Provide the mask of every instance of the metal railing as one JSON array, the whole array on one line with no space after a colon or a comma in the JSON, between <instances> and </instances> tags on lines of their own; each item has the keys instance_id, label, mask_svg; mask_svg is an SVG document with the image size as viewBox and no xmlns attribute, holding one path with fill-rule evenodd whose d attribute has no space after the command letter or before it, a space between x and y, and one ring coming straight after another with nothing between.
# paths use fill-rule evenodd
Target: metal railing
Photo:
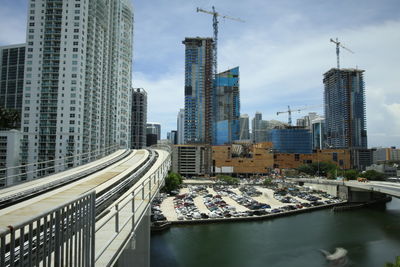
<instances>
[{"instance_id":1,"label":"metal railing","mask_svg":"<svg viewBox=\"0 0 400 267\"><path fill-rule=\"evenodd\" d=\"M10 225L6 228L0 229L0 266L94 266L95 240L95 192L92 191L69 202L29 219L15 225Z\"/></svg>"},{"instance_id":2,"label":"metal railing","mask_svg":"<svg viewBox=\"0 0 400 267\"><path fill-rule=\"evenodd\" d=\"M12 179L30 174L38 173L50 169L59 169L59 171L64 171L70 168L61 169L62 166L67 166L75 161L79 161L72 167L76 167L82 165L82 163L86 164L105 156L109 155L114 152L119 148L119 145L114 145L107 148L102 149L74 155L52 160L32 163L0 169L0 171L6 171L7 175L6 177L0 177L0 183L3 183L5 188L10 185L14 185L24 181L7 183ZM53 163L54 165L47 167L39 168L35 169L38 165ZM9 175L7 174L11 172L16 174ZM56 171L50 175L57 173ZM33 169L35 170L28 170Z\"/></svg>"},{"instance_id":3,"label":"metal railing","mask_svg":"<svg viewBox=\"0 0 400 267\"><path fill-rule=\"evenodd\" d=\"M111 260L110 258L108 263L115 261L125 246L134 235L137 228L152 200L160 190L164 183L164 179L167 174L171 164L171 156L169 152L168 155L157 169L144 180L134 186L130 193L114 204L108 209L108 213L96 223L96 252L95 261L98 262L99 260L111 246L116 252ZM122 233L126 234L124 241L117 244L117 237ZM110 232L114 232L112 236L110 236ZM100 237L104 235L104 239Z\"/></svg>"},{"instance_id":4,"label":"metal railing","mask_svg":"<svg viewBox=\"0 0 400 267\"><path fill-rule=\"evenodd\" d=\"M125 152L112 159L97 165L66 176L60 179L55 179L54 181L40 185L36 186L32 186L24 190L19 191L13 194L8 195L4 197L0 197L0 207L2 207L2 203L6 201L11 201L11 200L15 202L17 199L22 198L26 196L31 196L37 193L44 192L57 187L64 184L74 181L91 174L109 166L120 160L129 154L131 152L127 149Z\"/></svg>"}]
</instances>

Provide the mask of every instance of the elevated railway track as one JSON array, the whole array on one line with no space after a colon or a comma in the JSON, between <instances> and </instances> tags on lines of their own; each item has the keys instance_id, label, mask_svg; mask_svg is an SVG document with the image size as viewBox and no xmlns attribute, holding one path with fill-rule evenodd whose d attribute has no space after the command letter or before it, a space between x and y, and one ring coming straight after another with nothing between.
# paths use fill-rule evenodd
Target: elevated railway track
<instances>
[{"instance_id":1,"label":"elevated railway track","mask_svg":"<svg viewBox=\"0 0 400 267\"><path fill-rule=\"evenodd\" d=\"M70 170L64 173L60 173L51 178L29 182L29 190L22 186L0 190L0 266L24 266L33 262L39 262L44 266L92 266L95 262L100 261L105 264L111 260L116 260L116 256L106 252L108 248L112 247L121 233L121 229L129 230L123 237L124 242L116 244L119 249L127 243L127 236L131 236L152 198L160 188L170 163L169 153L162 150L149 149L147 150L120 151L106 160L101 160L85 168L80 167L76 171ZM118 219L124 217L119 215L125 207L124 215L129 208L130 214L126 219L132 221L131 227L126 227L126 221L122 226ZM115 230L110 242L109 223L114 225L110 227ZM104 238L94 239L95 234ZM87 246L87 251L81 249ZM42 218L37 219L38 213ZM141 205L134 204L135 201ZM25 225L20 224L25 221Z\"/></svg>"}]
</instances>

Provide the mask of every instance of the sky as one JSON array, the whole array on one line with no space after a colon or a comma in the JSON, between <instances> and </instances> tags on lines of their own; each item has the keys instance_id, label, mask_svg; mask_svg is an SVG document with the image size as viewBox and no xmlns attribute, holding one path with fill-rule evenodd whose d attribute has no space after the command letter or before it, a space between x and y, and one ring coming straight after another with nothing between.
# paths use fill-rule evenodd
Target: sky
<instances>
[{"instance_id":1,"label":"sky","mask_svg":"<svg viewBox=\"0 0 400 267\"><path fill-rule=\"evenodd\" d=\"M186 37L213 37L212 15L196 12L196 7L211 11L213 5L220 14L243 19L244 23L221 18L219 23L218 68L220 72L239 65L240 71L240 84L241 114L247 114L252 118L257 110L262 113L263 119L287 121L287 114L276 115L276 111L286 111L289 104L293 108L315 107L293 114L293 121L313 111L323 115L323 74L331 68L336 67L336 54L335 45L330 42L330 38L339 38L343 45L354 51L354 54L342 49L340 55L340 65L344 68L357 68L365 70L367 132L368 130L368 147L377 147L400 146L400 4L398 0L338 0L334 1L312 0L154 0L132 0L134 8L134 36L133 87L143 87L148 93L148 121L162 123L162 137L166 138L166 132L176 129L176 120L179 109L184 107L184 46L181 41ZM25 42L27 0L0 0L0 45L5 45Z\"/></svg>"}]
</instances>

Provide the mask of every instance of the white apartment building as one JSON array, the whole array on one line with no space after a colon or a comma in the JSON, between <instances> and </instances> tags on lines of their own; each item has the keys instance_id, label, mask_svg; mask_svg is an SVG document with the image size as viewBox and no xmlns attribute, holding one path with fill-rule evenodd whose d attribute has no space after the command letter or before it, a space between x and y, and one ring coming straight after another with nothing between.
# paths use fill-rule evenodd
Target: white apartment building
<instances>
[{"instance_id":1,"label":"white apartment building","mask_svg":"<svg viewBox=\"0 0 400 267\"><path fill-rule=\"evenodd\" d=\"M129 113L131 80L133 24L133 9L130 0L30 0L28 9L27 32L27 45L25 63L25 79L21 126L23 134L22 147L22 161L28 163L39 162L28 170L44 169L37 174L33 174L29 178L45 175L85 162L93 154L112 146L128 147L130 134L130 124Z\"/></svg>"}]
</instances>

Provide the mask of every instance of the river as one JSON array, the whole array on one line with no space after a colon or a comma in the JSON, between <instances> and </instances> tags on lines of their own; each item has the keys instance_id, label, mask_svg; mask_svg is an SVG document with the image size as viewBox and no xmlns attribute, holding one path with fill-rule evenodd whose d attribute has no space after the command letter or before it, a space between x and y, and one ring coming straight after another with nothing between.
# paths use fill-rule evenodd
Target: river
<instances>
[{"instance_id":1,"label":"river","mask_svg":"<svg viewBox=\"0 0 400 267\"><path fill-rule=\"evenodd\" d=\"M161 233L151 234L151 267L179 266L186 267L215 267L234 266L246 267L253 266L290 267L294 266L309 267L329 266L325 258L318 249L322 249L332 252L338 247L344 247L348 252L349 266L375 267L382 266L388 261L394 262L396 256L400 255L400 200L393 197L393 200L384 206L335 213L330 210L322 210L291 216L262 221L212 224L206 225L194 225L174 227Z\"/></svg>"}]
</instances>

